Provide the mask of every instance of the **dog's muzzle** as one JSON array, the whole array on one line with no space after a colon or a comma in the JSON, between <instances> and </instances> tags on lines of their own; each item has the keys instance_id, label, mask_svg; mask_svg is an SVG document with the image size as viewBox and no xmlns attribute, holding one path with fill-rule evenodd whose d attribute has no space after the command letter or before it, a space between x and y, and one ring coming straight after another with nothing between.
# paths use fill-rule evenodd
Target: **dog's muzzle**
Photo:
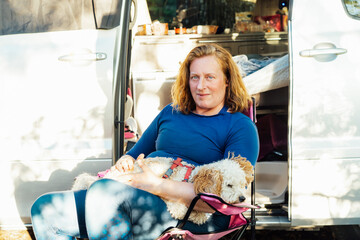
<instances>
[{"instance_id":1,"label":"dog's muzzle","mask_svg":"<svg viewBox=\"0 0 360 240\"><path fill-rule=\"evenodd\" d=\"M240 203L245 201L246 199L246 197L242 196L241 197L240 195L239 200Z\"/></svg>"}]
</instances>

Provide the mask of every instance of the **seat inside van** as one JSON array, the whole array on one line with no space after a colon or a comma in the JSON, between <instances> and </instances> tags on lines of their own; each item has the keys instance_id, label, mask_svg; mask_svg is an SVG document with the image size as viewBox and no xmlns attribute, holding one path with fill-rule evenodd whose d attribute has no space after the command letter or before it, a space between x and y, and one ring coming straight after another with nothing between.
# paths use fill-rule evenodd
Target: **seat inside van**
<instances>
[{"instance_id":1,"label":"seat inside van","mask_svg":"<svg viewBox=\"0 0 360 240\"><path fill-rule=\"evenodd\" d=\"M255 195L256 203L260 205L273 204L277 204L284 203L286 199L286 194L288 183L288 163L283 161L275 161L273 162L258 162L256 165L255 174L255 178L256 188Z\"/></svg>"}]
</instances>

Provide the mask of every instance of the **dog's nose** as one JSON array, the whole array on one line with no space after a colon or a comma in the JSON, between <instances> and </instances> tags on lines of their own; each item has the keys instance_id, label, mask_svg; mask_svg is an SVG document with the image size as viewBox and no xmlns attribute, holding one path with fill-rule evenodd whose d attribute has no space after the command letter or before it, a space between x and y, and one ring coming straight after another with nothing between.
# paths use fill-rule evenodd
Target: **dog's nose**
<instances>
[{"instance_id":1,"label":"dog's nose","mask_svg":"<svg viewBox=\"0 0 360 240\"><path fill-rule=\"evenodd\" d=\"M242 196L240 196L239 199L240 202L244 202L246 199L246 197Z\"/></svg>"}]
</instances>

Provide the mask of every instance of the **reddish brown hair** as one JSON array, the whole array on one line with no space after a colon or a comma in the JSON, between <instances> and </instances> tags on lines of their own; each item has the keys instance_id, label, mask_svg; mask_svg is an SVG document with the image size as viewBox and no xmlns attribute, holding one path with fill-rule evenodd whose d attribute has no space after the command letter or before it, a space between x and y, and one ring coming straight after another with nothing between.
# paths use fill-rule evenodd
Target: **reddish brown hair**
<instances>
[{"instance_id":1,"label":"reddish brown hair","mask_svg":"<svg viewBox=\"0 0 360 240\"><path fill-rule=\"evenodd\" d=\"M191 94L189 85L190 67L191 63L196 59L206 56L214 56L217 58L228 84L225 95L225 105L229 107L229 112L242 112L248 109L251 102L251 98L248 93L242 80L239 70L230 53L225 49L215 44L204 45L198 46L191 50L182 64L181 64L177 78L172 87L171 94L174 107L184 113L187 114L194 110L196 106Z\"/></svg>"}]
</instances>

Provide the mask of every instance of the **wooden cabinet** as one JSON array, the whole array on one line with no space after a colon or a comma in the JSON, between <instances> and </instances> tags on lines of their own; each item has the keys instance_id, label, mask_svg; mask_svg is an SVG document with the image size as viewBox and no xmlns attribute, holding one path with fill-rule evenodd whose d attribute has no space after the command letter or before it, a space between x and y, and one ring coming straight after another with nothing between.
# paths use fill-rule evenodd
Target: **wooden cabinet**
<instances>
[{"instance_id":1,"label":"wooden cabinet","mask_svg":"<svg viewBox=\"0 0 360 240\"><path fill-rule=\"evenodd\" d=\"M288 44L287 33L277 33L253 33L241 34L215 35L207 37L203 37L195 40L199 44L210 43L214 43L218 44L222 46L230 52L233 56L243 54L249 55L249 54L272 55L277 55L288 51Z\"/></svg>"},{"instance_id":2,"label":"wooden cabinet","mask_svg":"<svg viewBox=\"0 0 360 240\"><path fill-rule=\"evenodd\" d=\"M279 53L285 53L288 49L287 33L276 33L259 33L237 34L202 35L194 34L189 34L169 36L135 36L134 41L132 55L132 63L131 68L133 72L166 71L177 71L181 62L192 48L200 44L213 43L219 44L229 51L233 56L243 54L277 55Z\"/></svg>"}]
</instances>

